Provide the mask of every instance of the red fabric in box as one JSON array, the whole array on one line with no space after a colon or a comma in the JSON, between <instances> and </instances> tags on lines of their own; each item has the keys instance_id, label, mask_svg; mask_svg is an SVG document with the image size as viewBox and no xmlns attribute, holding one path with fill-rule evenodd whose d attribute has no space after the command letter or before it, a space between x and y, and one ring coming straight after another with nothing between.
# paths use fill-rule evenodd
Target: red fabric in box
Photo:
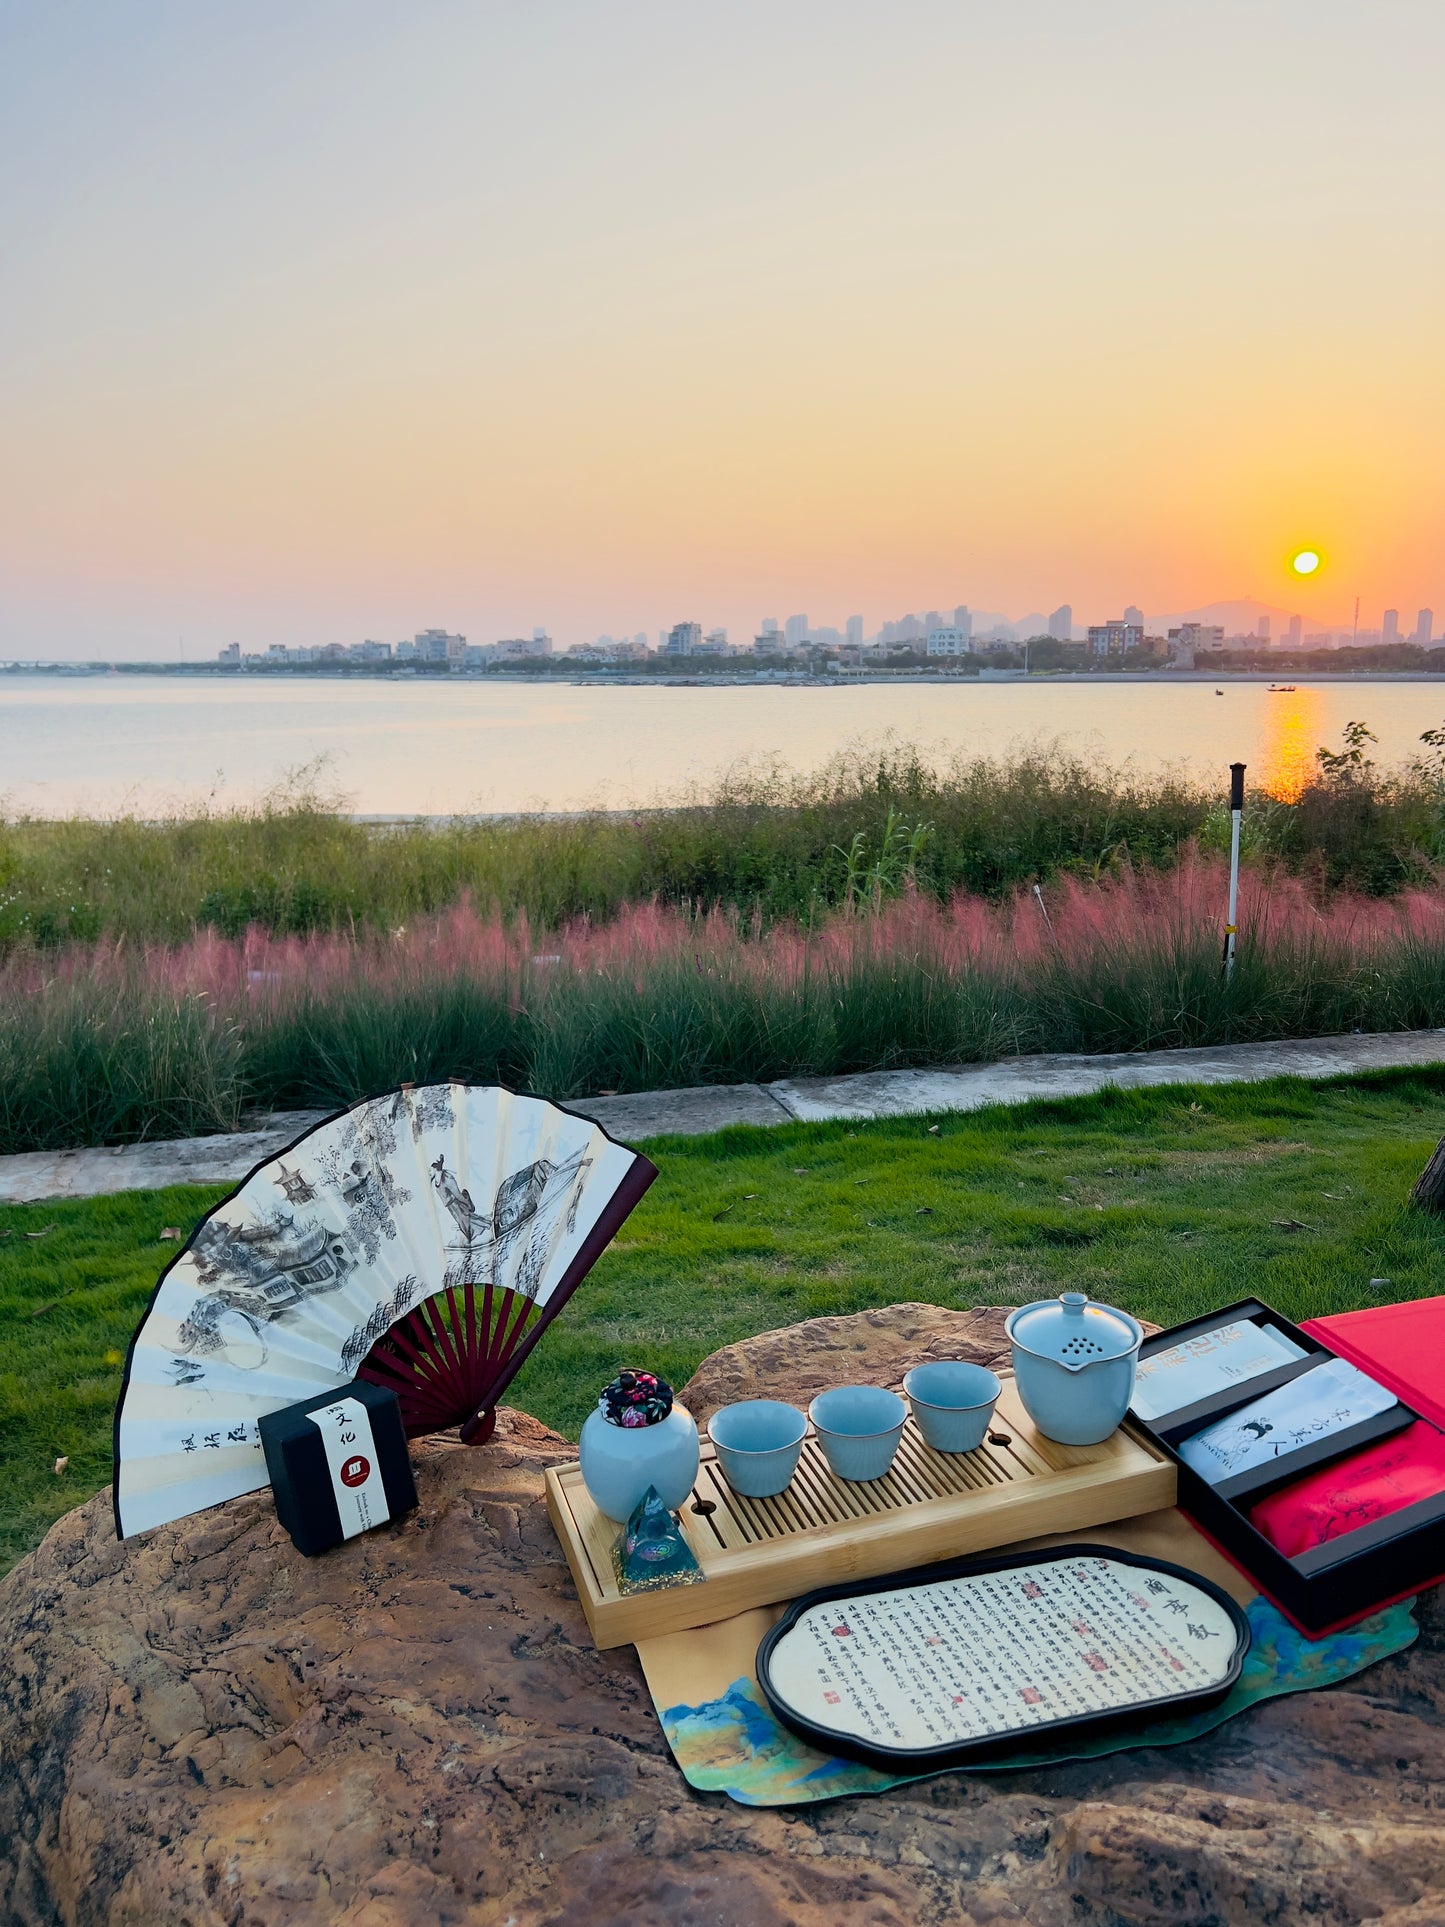
<instances>
[{"instance_id":1,"label":"red fabric in box","mask_svg":"<svg viewBox=\"0 0 1445 1927\"><path fill-rule=\"evenodd\" d=\"M1445 1490L1445 1437L1431 1425L1420 1420L1398 1434L1330 1463L1261 1501L1251 1512L1252 1523L1289 1558Z\"/></svg>"},{"instance_id":2,"label":"red fabric in box","mask_svg":"<svg viewBox=\"0 0 1445 1927\"><path fill-rule=\"evenodd\" d=\"M1395 1393L1405 1403L1445 1431L1445 1297L1434 1297L1306 1321L1302 1328Z\"/></svg>"}]
</instances>

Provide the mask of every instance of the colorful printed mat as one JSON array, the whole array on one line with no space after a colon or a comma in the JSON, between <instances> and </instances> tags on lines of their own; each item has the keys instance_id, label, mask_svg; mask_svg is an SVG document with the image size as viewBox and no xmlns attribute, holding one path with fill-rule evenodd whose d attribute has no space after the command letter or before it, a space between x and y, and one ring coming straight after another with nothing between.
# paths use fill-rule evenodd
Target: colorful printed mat
<instances>
[{"instance_id":1,"label":"colorful printed mat","mask_svg":"<svg viewBox=\"0 0 1445 1927\"><path fill-rule=\"evenodd\" d=\"M666 1739L688 1783L701 1790L722 1791L739 1803L756 1806L790 1805L877 1792L932 1774L895 1776L819 1752L788 1732L776 1719L751 1676L736 1679L721 1697L698 1705L677 1704L660 1712ZM1247 1609L1253 1641L1240 1679L1221 1703L1183 1717L1032 1750L1022 1749L969 1770L998 1772L1105 1754L1132 1747L1172 1745L1195 1738L1264 1699L1333 1684L1410 1645L1419 1631L1407 1604L1397 1605L1352 1628L1318 1641L1307 1640L1265 1600L1257 1596Z\"/></svg>"},{"instance_id":2,"label":"colorful printed mat","mask_svg":"<svg viewBox=\"0 0 1445 1927\"><path fill-rule=\"evenodd\" d=\"M934 1774L894 1776L820 1752L793 1736L776 1719L757 1686L753 1670L758 1644L786 1607L781 1604L749 1611L714 1625L639 1642L638 1651L665 1736L685 1779L698 1790L721 1791L745 1806L783 1806L874 1793ZM1419 1631L1407 1600L1343 1631L1312 1641L1300 1633L1175 1508L1170 1510L1031 1543L1040 1549L1084 1538L1168 1561L1208 1577L1235 1598L1248 1617L1253 1641L1239 1682L1218 1705L1183 1716L1032 1749L1025 1747L969 1770L1002 1772L1140 1747L1174 1745L1198 1737L1262 1700L1332 1685L1411 1645Z\"/></svg>"}]
</instances>

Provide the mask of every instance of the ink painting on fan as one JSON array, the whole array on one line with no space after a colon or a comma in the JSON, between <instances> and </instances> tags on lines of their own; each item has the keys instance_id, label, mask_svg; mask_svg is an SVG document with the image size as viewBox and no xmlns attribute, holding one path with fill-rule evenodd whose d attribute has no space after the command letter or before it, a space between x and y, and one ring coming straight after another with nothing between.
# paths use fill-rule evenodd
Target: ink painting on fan
<instances>
[{"instance_id":1,"label":"ink painting on fan","mask_svg":"<svg viewBox=\"0 0 1445 1927\"><path fill-rule=\"evenodd\" d=\"M464 1440L487 1437L499 1398L538 1339L657 1174L649 1160L615 1142L598 1124L542 1099L454 1082L399 1090L364 1102L322 1124L257 1170L202 1222L162 1277L130 1348L115 1427L117 1531L124 1537L267 1484L258 1426L262 1415L360 1376L396 1391L409 1436L460 1424Z\"/></svg>"}]
</instances>

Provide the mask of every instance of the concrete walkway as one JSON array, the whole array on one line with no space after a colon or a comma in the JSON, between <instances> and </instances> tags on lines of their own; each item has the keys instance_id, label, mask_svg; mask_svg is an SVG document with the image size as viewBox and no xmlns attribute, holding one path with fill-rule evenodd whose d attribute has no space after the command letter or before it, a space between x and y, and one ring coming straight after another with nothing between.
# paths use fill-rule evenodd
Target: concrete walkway
<instances>
[{"instance_id":1,"label":"concrete walkway","mask_svg":"<svg viewBox=\"0 0 1445 1927\"><path fill-rule=\"evenodd\" d=\"M1208 1085L1290 1076L1317 1079L1377 1069L1445 1063L1445 1029L1109 1055L1039 1055L974 1066L950 1066L573 1100L568 1107L593 1117L623 1142L666 1134L705 1134L733 1125L771 1126L798 1121L859 1120L934 1112L964 1112L994 1105L1092 1094L1106 1087L1136 1088L1185 1083ZM318 1111L278 1114L256 1129L237 1134L126 1146L24 1154L0 1158L0 1204L76 1198L183 1183L235 1183L331 1113Z\"/></svg>"}]
</instances>

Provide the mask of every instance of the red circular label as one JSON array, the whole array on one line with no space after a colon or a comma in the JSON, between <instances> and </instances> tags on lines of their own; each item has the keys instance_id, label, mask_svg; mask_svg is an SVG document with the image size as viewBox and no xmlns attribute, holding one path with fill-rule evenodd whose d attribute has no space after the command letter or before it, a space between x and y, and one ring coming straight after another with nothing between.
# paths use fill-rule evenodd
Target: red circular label
<instances>
[{"instance_id":1,"label":"red circular label","mask_svg":"<svg viewBox=\"0 0 1445 1927\"><path fill-rule=\"evenodd\" d=\"M357 1455L347 1460L341 1468L340 1476L343 1484L349 1488L354 1488L364 1484L370 1475L371 1469L369 1460L365 1456Z\"/></svg>"}]
</instances>

